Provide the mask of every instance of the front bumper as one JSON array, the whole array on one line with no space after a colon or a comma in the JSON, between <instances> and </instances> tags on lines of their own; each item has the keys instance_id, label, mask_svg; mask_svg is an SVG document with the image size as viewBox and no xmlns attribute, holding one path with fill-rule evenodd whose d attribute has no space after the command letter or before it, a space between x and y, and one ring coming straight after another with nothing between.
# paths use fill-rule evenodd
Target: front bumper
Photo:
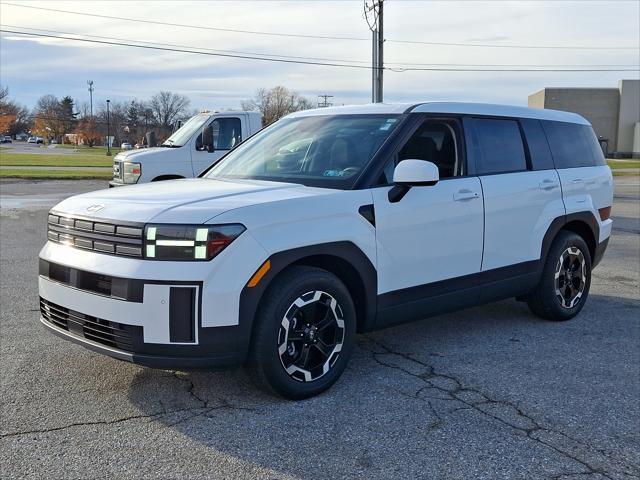
<instances>
[{"instance_id":1,"label":"front bumper","mask_svg":"<svg viewBox=\"0 0 640 480\"><path fill-rule=\"evenodd\" d=\"M148 354L135 352L131 352L108 346L93 340L87 339L56 326L41 316L40 321L43 326L52 333L62 338L83 346L89 350L121 360L153 368L172 369L188 369L213 368L230 366L243 362L237 352L223 353L209 353L200 356L178 355L168 346L165 353Z\"/></svg>"},{"instance_id":2,"label":"front bumper","mask_svg":"<svg viewBox=\"0 0 640 480\"><path fill-rule=\"evenodd\" d=\"M49 241L40 253L39 289L41 301L41 321L53 333L91 349L120 359L151 366L170 368L214 367L242 363L248 350L250 323L240 325L240 296L248 280L266 257L251 235L242 235L212 262L165 262L115 256L71 247Z\"/></svg>"}]
</instances>

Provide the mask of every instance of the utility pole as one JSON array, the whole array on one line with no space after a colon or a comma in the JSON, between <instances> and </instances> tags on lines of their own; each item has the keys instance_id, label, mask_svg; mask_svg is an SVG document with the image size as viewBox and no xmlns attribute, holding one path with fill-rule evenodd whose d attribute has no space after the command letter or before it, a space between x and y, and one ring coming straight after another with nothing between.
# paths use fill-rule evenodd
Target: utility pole
<instances>
[{"instance_id":1,"label":"utility pole","mask_svg":"<svg viewBox=\"0 0 640 480\"><path fill-rule=\"evenodd\" d=\"M333 95L318 95L318 98L323 100L318 100L317 105L320 108L328 107L334 105L328 101L329 98L333 98Z\"/></svg>"},{"instance_id":2,"label":"utility pole","mask_svg":"<svg viewBox=\"0 0 640 480\"><path fill-rule=\"evenodd\" d=\"M90 114L91 118L93 116L92 103L92 95L94 90L93 85L93 80L88 80L87 83L89 86L88 90L90 94Z\"/></svg>"},{"instance_id":3,"label":"utility pole","mask_svg":"<svg viewBox=\"0 0 640 480\"><path fill-rule=\"evenodd\" d=\"M106 100L107 124L107 151L106 155L108 156L112 156L111 149L110 128L110 115L109 110L110 100L108 99Z\"/></svg>"},{"instance_id":4,"label":"utility pole","mask_svg":"<svg viewBox=\"0 0 640 480\"><path fill-rule=\"evenodd\" d=\"M384 66L383 55L384 38L383 29L383 6L384 0L371 0L371 4L366 0L364 2L364 15L369 27L372 32L372 103L383 103L383 70Z\"/></svg>"}]
</instances>

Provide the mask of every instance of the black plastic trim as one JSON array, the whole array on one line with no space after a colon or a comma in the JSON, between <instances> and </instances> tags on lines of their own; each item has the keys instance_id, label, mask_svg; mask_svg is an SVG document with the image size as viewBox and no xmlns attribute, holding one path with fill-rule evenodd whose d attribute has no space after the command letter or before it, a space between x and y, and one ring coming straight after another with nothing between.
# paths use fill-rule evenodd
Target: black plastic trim
<instances>
[{"instance_id":1,"label":"black plastic trim","mask_svg":"<svg viewBox=\"0 0 640 480\"><path fill-rule=\"evenodd\" d=\"M49 280L78 290L119 300L139 303L143 302L144 280L131 279L100 274L73 268L39 259L39 275Z\"/></svg>"},{"instance_id":2,"label":"black plastic trim","mask_svg":"<svg viewBox=\"0 0 640 480\"><path fill-rule=\"evenodd\" d=\"M197 356L176 354L172 355L168 354L176 347L168 346L164 349L166 353L149 354L133 353L105 346L98 343L72 334L52 324L41 318L40 323L53 334L82 346L92 351L118 359L153 368L175 368L192 369L226 367L238 364L241 361L235 352L226 352L215 354L208 352L206 356ZM224 327L215 328L217 334L219 329Z\"/></svg>"},{"instance_id":3,"label":"black plastic trim","mask_svg":"<svg viewBox=\"0 0 640 480\"><path fill-rule=\"evenodd\" d=\"M376 329L445 313L493 301L525 294L537 284L542 270L542 262L537 260L500 268L398 290L385 293L378 296L378 309Z\"/></svg>"},{"instance_id":4,"label":"black plastic trim","mask_svg":"<svg viewBox=\"0 0 640 480\"><path fill-rule=\"evenodd\" d=\"M374 205L372 204L367 204L369 205L364 205L360 206L358 210L359 214L363 217L374 227L376 226L375 213Z\"/></svg>"}]
</instances>

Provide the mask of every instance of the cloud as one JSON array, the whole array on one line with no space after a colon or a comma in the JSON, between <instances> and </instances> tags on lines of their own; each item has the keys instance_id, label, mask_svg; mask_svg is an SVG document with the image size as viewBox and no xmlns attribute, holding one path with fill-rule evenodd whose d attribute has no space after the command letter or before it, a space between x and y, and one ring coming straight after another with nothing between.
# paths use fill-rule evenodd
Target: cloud
<instances>
[{"instance_id":1,"label":"cloud","mask_svg":"<svg viewBox=\"0 0 640 480\"><path fill-rule=\"evenodd\" d=\"M17 100L32 106L42 94L70 95L81 101L87 99L86 80L95 80L94 100L147 98L161 89L187 94L196 108L236 108L258 88L282 84L314 99L320 94L334 95L334 103L363 103L370 100L371 70L276 63L82 43L74 41L6 34L0 40L0 66L3 81ZM637 2L388 2L385 11L385 58L388 63L467 64L633 64L638 62L638 51L495 49L396 43L394 39L416 40L436 42L553 45L637 45L640 41L640 7ZM249 30L369 38L370 32L362 17L362 2L297 1L293 2L155 2L152 10L144 1L97 2L33 2L28 5L185 24ZM213 49L370 62L370 41L323 40L244 34L139 23L39 11L0 4L2 24L165 44L174 44ZM393 72L385 72L385 100L408 101L429 99L466 100L525 104L529 93L551 85L614 86L619 78L637 78L637 73L555 73Z\"/></svg>"}]
</instances>

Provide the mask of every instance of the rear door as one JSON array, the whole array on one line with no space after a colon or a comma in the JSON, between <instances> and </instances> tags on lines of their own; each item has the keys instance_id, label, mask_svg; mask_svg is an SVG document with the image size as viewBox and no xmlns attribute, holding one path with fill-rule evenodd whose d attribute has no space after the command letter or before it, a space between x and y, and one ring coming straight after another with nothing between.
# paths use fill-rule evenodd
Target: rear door
<instances>
[{"instance_id":1,"label":"rear door","mask_svg":"<svg viewBox=\"0 0 640 480\"><path fill-rule=\"evenodd\" d=\"M202 133L198 134L191 156L194 177L198 175L210 166L242 141L244 137L243 133L246 129L246 115L240 114L233 114L231 115L216 115L208 124L213 131L213 148L208 148L202 145Z\"/></svg>"},{"instance_id":2,"label":"rear door","mask_svg":"<svg viewBox=\"0 0 640 480\"><path fill-rule=\"evenodd\" d=\"M554 169L540 124L509 118L476 117L464 119L465 130L471 141L470 152L474 161L475 172L479 176L483 191L485 208L484 229L484 248L481 271L488 271L505 267L504 277L515 276L526 273L534 265L527 263L540 259L543 238L552 221L565 213L558 174ZM530 149L525 140L525 130L530 138Z\"/></svg>"},{"instance_id":3,"label":"rear door","mask_svg":"<svg viewBox=\"0 0 640 480\"><path fill-rule=\"evenodd\" d=\"M602 216L607 220L601 220L599 209L605 209L612 206L613 185L612 176L594 132L590 126L564 122L550 121L541 121L548 140L556 167L562 184L564 203L568 214L583 212L591 212L600 226L600 238L596 240L601 243L609 236L611 229L611 220L607 218L608 214Z\"/></svg>"}]
</instances>

